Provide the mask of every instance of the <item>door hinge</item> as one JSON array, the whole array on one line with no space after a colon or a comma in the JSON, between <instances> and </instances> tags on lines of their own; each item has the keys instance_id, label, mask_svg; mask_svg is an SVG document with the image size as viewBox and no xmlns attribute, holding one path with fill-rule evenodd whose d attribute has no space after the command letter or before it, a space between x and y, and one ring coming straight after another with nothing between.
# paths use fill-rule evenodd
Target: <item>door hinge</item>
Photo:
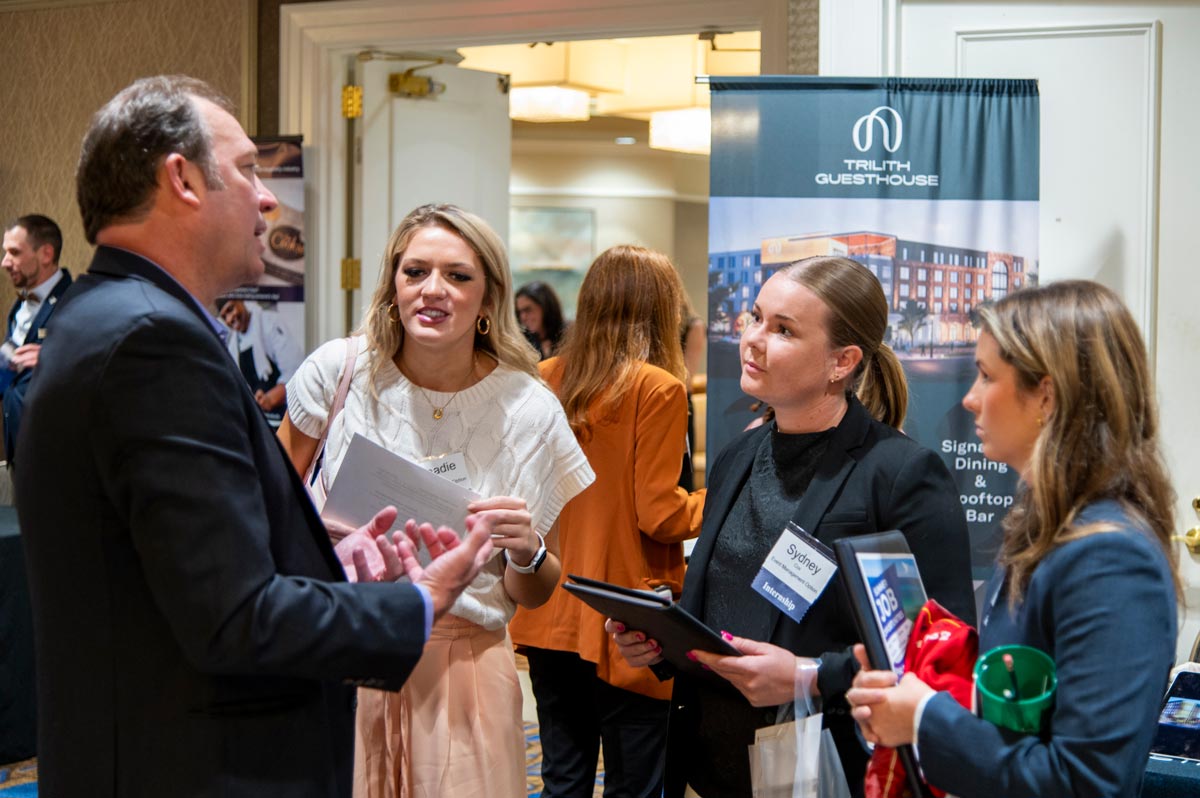
<instances>
[{"instance_id":1,"label":"door hinge","mask_svg":"<svg viewBox=\"0 0 1200 798\"><path fill-rule=\"evenodd\" d=\"M363 94L361 86L353 85L345 85L342 89L342 115L344 119L356 119L362 117L363 107Z\"/></svg>"},{"instance_id":2,"label":"door hinge","mask_svg":"<svg viewBox=\"0 0 1200 798\"><path fill-rule=\"evenodd\" d=\"M357 258L345 258L341 260L341 286L342 290L350 291L359 289L361 285L361 261Z\"/></svg>"}]
</instances>

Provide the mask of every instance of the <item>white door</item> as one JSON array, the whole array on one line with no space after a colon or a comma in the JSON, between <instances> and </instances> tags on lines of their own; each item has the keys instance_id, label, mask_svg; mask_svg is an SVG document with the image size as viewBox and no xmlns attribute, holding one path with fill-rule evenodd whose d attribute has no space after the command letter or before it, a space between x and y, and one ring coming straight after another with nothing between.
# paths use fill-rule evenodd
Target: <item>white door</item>
<instances>
[{"instance_id":1,"label":"white door","mask_svg":"<svg viewBox=\"0 0 1200 798\"><path fill-rule=\"evenodd\" d=\"M454 203L482 217L507 241L511 152L511 125L508 115L508 96L502 76L444 65L420 69L413 74L431 79L442 89L429 97L405 97L389 92L389 76L429 62L373 60L357 64L358 82L363 88L363 114L359 127L355 228L356 256L362 260L362 289L356 292L352 325L356 327L379 279L381 262L391 232L414 207L429 203Z\"/></svg>"},{"instance_id":2,"label":"white door","mask_svg":"<svg viewBox=\"0 0 1200 798\"><path fill-rule=\"evenodd\" d=\"M1076 277L1097 280L1120 292L1139 322L1154 356L1163 443L1176 492L1178 533L1198 523L1190 501L1200 494L1200 425L1193 419L1200 390L1200 329L1195 308L1200 289L1193 240L1200 213L1200 162L1192 154L1194 131L1200 130L1200 104L1196 103L1195 75L1200 74L1200 0L1094 3L994 3L935 0L823 0L821 52L823 74L884 74L937 77L1031 77L1039 79L1041 119L1040 269L1042 281ZM1191 610L1181 625L1178 656L1184 659L1200 631L1200 558L1179 547Z\"/></svg>"}]
</instances>

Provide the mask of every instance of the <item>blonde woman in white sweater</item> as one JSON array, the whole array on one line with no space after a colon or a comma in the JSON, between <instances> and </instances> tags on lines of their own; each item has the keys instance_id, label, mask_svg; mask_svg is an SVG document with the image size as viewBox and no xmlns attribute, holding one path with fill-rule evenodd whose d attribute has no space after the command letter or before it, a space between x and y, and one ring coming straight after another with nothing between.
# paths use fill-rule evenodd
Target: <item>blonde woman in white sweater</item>
<instances>
[{"instance_id":1,"label":"blonde woman in white sweater","mask_svg":"<svg viewBox=\"0 0 1200 798\"><path fill-rule=\"evenodd\" d=\"M537 607L547 599L559 579L555 523L562 506L595 479L557 400L538 378L534 356L516 325L511 298L511 277L501 241L483 220L452 205L427 205L410 212L390 238L379 284L357 336L358 351L344 408L329 428L321 477L329 487L355 432L411 460L455 463L455 472L465 469L468 487L486 498L472 505L471 512L494 515L497 553L432 633L420 663L400 694L359 689L354 788L356 798L403 798L409 796L524 796L526 792L520 691L506 625L518 606ZM346 338L325 343L308 358L288 385L288 412L278 434L298 471L304 474L316 452L345 360Z\"/></svg>"}]
</instances>

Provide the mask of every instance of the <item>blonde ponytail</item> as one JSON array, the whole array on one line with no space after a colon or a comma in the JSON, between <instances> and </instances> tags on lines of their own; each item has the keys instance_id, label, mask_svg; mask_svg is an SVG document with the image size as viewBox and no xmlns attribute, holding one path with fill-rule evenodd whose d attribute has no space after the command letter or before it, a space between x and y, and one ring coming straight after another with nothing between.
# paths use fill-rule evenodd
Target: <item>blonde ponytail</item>
<instances>
[{"instance_id":1,"label":"blonde ponytail","mask_svg":"<svg viewBox=\"0 0 1200 798\"><path fill-rule=\"evenodd\" d=\"M885 343L880 343L879 347L864 365L857 387L857 396L869 413L883 424L899 429L906 415L908 398L907 382L901 363L892 349Z\"/></svg>"}]
</instances>

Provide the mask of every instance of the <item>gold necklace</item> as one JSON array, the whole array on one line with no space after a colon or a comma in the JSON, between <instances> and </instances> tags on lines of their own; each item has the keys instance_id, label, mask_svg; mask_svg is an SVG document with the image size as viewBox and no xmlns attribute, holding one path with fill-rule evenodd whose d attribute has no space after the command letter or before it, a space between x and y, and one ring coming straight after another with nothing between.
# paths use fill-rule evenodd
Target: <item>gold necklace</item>
<instances>
[{"instance_id":1,"label":"gold necklace","mask_svg":"<svg viewBox=\"0 0 1200 798\"><path fill-rule=\"evenodd\" d=\"M415 387L420 391L433 410L432 414L434 421L439 421L443 418L445 409L452 403L459 393L470 385L464 385L452 393L449 399L443 405L439 406L434 403L425 389L414 381L410 380ZM473 352L470 369L461 382L467 382L475 372L476 364L476 356Z\"/></svg>"}]
</instances>

